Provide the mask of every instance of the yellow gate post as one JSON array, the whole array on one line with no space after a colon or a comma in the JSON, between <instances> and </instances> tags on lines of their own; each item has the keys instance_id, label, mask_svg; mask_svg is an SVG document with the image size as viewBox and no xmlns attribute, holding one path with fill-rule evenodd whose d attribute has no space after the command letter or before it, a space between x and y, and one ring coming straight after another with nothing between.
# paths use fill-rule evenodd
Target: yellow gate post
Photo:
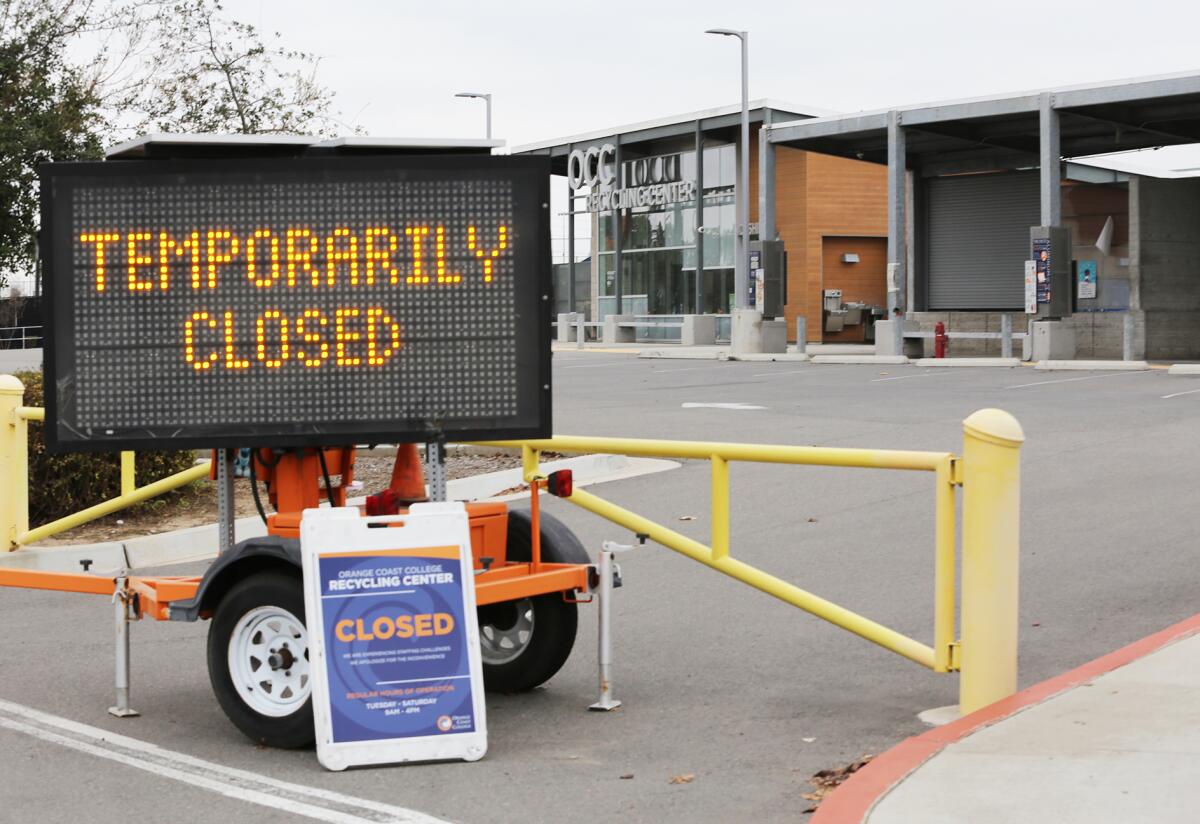
<instances>
[{"instance_id":1,"label":"yellow gate post","mask_svg":"<svg viewBox=\"0 0 1200 824\"><path fill-rule=\"evenodd\" d=\"M1017 686L1019 524L1019 458L1024 436L1021 426L1011 414L997 409L982 409L964 420L961 629L960 682L960 712L965 715L1014 693Z\"/></svg>"},{"instance_id":2,"label":"yellow gate post","mask_svg":"<svg viewBox=\"0 0 1200 824\"><path fill-rule=\"evenodd\" d=\"M26 421L17 414L23 403L24 388L20 380L11 375L0 375L0 477L5 479L5 492L0 495L0 552L6 552L16 548L16 537L28 529L27 427Z\"/></svg>"}]
</instances>

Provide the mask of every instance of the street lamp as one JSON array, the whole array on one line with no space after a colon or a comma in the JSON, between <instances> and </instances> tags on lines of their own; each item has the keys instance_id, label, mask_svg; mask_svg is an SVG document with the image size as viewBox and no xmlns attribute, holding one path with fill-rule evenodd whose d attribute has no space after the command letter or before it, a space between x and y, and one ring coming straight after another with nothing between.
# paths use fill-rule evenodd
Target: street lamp
<instances>
[{"instance_id":1,"label":"street lamp","mask_svg":"<svg viewBox=\"0 0 1200 824\"><path fill-rule=\"evenodd\" d=\"M741 50L741 164L738 199L741 247L735 261L734 308L754 308L747 306L749 293L749 134L748 67L748 32L722 28L707 29L705 33L739 38Z\"/></svg>"},{"instance_id":2,"label":"street lamp","mask_svg":"<svg viewBox=\"0 0 1200 824\"><path fill-rule=\"evenodd\" d=\"M454 97L465 98L476 98L483 99L486 104L486 135L489 140L492 138L492 95L489 93L461 92L455 94Z\"/></svg>"}]
</instances>

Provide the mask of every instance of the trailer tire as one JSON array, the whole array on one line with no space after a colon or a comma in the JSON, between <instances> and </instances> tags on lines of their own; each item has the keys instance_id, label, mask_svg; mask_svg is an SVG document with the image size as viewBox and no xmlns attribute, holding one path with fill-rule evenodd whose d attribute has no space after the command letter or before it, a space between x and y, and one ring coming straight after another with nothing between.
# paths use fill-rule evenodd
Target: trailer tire
<instances>
[{"instance_id":1,"label":"trailer tire","mask_svg":"<svg viewBox=\"0 0 1200 824\"><path fill-rule=\"evenodd\" d=\"M478 609L485 688L489 691L507 693L527 691L544 683L559 671L570 655L576 638L578 616L576 604L565 601L562 592L543 595L485 606ZM541 557L545 562L590 564L586 551L570 529L552 516L540 513ZM532 527L529 512L509 511L506 556L509 561L529 561L531 556Z\"/></svg>"},{"instance_id":2,"label":"trailer tire","mask_svg":"<svg viewBox=\"0 0 1200 824\"><path fill-rule=\"evenodd\" d=\"M209 675L215 696L230 721L251 740L272 747L291 749L309 747L315 741L303 590L300 573L276 569L254 573L233 585L223 596L215 609L208 637L207 652Z\"/></svg>"}]
</instances>

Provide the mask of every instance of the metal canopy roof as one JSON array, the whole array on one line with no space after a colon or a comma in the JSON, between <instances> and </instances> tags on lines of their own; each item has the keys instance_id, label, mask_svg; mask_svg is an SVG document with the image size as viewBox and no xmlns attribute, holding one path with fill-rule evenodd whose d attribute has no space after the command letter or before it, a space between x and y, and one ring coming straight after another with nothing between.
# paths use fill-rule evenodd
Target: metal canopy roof
<instances>
[{"instance_id":1,"label":"metal canopy roof","mask_svg":"<svg viewBox=\"0 0 1200 824\"><path fill-rule=\"evenodd\" d=\"M940 169L951 170L1013 168L1038 165L1040 106L1043 95L1049 95L1050 105L1060 114L1061 156L1075 157L1161 146L1200 142L1200 74L1192 73L1139 79L897 108L905 132L908 166L935 173ZM777 144L881 163L887 162L887 111L878 111L771 125L768 139Z\"/></svg>"},{"instance_id":2,"label":"metal canopy roof","mask_svg":"<svg viewBox=\"0 0 1200 824\"><path fill-rule=\"evenodd\" d=\"M162 158L185 158L295 156L306 154L352 154L487 153L504 145L504 140L488 139L374 137L351 136L329 139L298 135L187 134L154 133L141 136L108 149L105 154L107 160Z\"/></svg>"},{"instance_id":3,"label":"metal canopy roof","mask_svg":"<svg viewBox=\"0 0 1200 824\"><path fill-rule=\"evenodd\" d=\"M572 147L581 148L603 141L610 141L620 136L623 148L650 141L693 134L697 122L705 130L736 127L740 122L741 108L739 104L707 109L553 139L514 147L512 154L536 154L565 157ZM749 115L752 123L782 119L790 121L809 117L831 115L830 111L807 106L798 106L769 99L749 100Z\"/></svg>"}]
</instances>

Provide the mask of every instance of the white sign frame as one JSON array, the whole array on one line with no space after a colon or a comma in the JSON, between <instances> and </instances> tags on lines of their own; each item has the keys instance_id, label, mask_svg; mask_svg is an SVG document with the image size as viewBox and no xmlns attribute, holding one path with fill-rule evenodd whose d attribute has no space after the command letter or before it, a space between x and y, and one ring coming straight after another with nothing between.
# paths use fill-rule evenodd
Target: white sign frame
<instances>
[{"instance_id":1,"label":"white sign frame","mask_svg":"<svg viewBox=\"0 0 1200 824\"><path fill-rule=\"evenodd\" d=\"M1038 310L1037 307L1037 283L1036 260L1025 260L1024 265L1025 309L1026 314L1036 314Z\"/></svg>"},{"instance_id":2,"label":"white sign frame","mask_svg":"<svg viewBox=\"0 0 1200 824\"><path fill-rule=\"evenodd\" d=\"M468 513L460 502L414 504L406 515L363 517L355 507L304 510L301 526L301 545L312 698L318 760L326 769L338 771L354 766L448 760L478 761L487 751L486 715ZM340 596L323 594L318 565L320 559L346 555L366 555L379 550L381 560L387 551L458 548L459 580L463 612L452 631L466 647L469 669L473 730L364 740L335 741L330 695L328 647L325 635L324 603ZM371 524L403 524L379 528Z\"/></svg>"}]
</instances>

